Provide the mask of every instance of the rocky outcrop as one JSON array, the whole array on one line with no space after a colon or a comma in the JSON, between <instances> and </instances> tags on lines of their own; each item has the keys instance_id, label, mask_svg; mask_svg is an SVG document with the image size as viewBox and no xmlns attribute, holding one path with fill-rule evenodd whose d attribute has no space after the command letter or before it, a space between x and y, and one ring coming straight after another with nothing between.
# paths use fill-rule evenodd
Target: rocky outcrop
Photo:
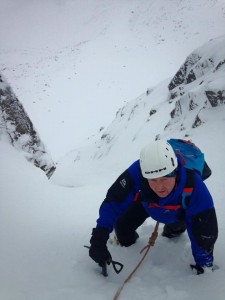
<instances>
[{"instance_id":1,"label":"rocky outcrop","mask_svg":"<svg viewBox=\"0 0 225 300\"><path fill-rule=\"evenodd\" d=\"M221 104L225 104L225 90L219 90L216 92L211 90L207 90L205 93L206 93L206 96L212 107L215 107Z\"/></svg>"},{"instance_id":2,"label":"rocky outcrop","mask_svg":"<svg viewBox=\"0 0 225 300\"><path fill-rule=\"evenodd\" d=\"M0 134L4 134L4 133L8 136L11 143L14 147L24 152L26 158L36 166L43 170L46 174L49 179L56 168L54 163L50 156L47 152L44 145L41 140L30 119L23 106L17 98L10 87L6 82L0 73L0 117L1 129Z\"/></svg>"},{"instance_id":3,"label":"rocky outcrop","mask_svg":"<svg viewBox=\"0 0 225 300\"><path fill-rule=\"evenodd\" d=\"M170 91L171 91L175 88L184 84L188 84L196 80L196 76L194 71L193 68L200 60L202 58L196 53L192 53L186 60L182 66L180 68L171 81L168 86L169 90Z\"/></svg>"},{"instance_id":4,"label":"rocky outcrop","mask_svg":"<svg viewBox=\"0 0 225 300\"><path fill-rule=\"evenodd\" d=\"M174 108L171 112L171 121L166 125L166 129L175 124L180 126L180 130L186 130L188 126L194 128L198 127L202 124L204 124L204 120L200 118L200 114L203 115L203 111L209 110L225 103L225 38L223 35L222 37L212 40L196 50L188 56L184 63L172 79L168 86L169 92L168 103L174 103ZM190 112L192 117L192 124L185 124L185 120L188 114L190 118Z\"/></svg>"}]
</instances>

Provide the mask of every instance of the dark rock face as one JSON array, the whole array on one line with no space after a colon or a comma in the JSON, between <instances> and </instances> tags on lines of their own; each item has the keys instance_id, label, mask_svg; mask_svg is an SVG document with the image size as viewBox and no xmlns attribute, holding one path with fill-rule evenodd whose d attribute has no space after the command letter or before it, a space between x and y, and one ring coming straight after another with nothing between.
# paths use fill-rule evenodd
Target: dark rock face
<instances>
[{"instance_id":1,"label":"dark rock face","mask_svg":"<svg viewBox=\"0 0 225 300\"><path fill-rule=\"evenodd\" d=\"M30 161L36 166L43 170L46 174L49 179L56 169L55 165L50 156L46 151L44 146L29 117L25 111L22 105L17 98L10 87L5 81L0 74L0 117L2 125L1 124L2 129L8 136L12 145L16 148L24 151L26 158Z\"/></svg>"},{"instance_id":2,"label":"dark rock face","mask_svg":"<svg viewBox=\"0 0 225 300\"><path fill-rule=\"evenodd\" d=\"M199 55L194 53L189 56L184 63L180 68L171 81L168 86L169 90L170 91L179 86L182 84L186 84L190 83L195 80L196 80L196 76L192 68L201 58Z\"/></svg>"},{"instance_id":3,"label":"dark rock face","mask_svg":"<svg viewBox=\"0 0 225 300\"><path fill-rule=\"evenodd\" d=\"M225 90L220 90L216 92L212 91L205 91L207 97L212 107L215 107L222 104L225 104Z\"/></svg>"},{"instance_id":4,"label":"dark rock face","mask_svg":"<svg viewBox=\"0 0 225 300\"><path fill-rule=\"evenodd\" d=\"M194 128L198 127L205 123L202 117L206 111L225 104L225 36L212 40L190 54L168 85L169 93L168 99L169 103L174 103L174 107L170 114L171 116L171 121L165 126L167 128L175 124L180 127L180 130L184 130L187 126ZM192 124L186 124L184 127L185 120L190 112L192 117Z\"/></svg>"}]
</instances>

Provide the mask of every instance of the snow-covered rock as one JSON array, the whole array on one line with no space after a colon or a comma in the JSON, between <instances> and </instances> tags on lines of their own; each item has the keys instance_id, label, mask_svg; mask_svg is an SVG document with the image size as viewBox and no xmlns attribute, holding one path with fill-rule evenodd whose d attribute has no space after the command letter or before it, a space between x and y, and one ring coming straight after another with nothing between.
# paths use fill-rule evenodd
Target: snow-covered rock
<instances>
[{"instance_id":1,"label":"snow-covered rock","mask_svg":"<svg viewBox=\"0 0 225 300\"><path fill-rule=\"evenodd\" d=\"M171 81L168 86L169 90L168 102L175 102L175 106L171 113L171 119L166 126L168 130L175 126L179 130L188 132L191 128L195 128L208 121L204 116L216 107L225 104L225 36L221 37L217 38L210 41L190 54ZM191 116L191 120L188 116Z\"/></svg>"},{"instance_id":2,"label":"snow-covered rock","mask_svg":"<svg viewBox=\"0 0 225 300\"><path fill-rule=\"evenodd\" d=\"M46 150L44 145L34 127L32 122L29 117L24 108L10 87L1 74L0 75L0 136L6 137L11 144L16 148L23 151L26 158L30 161L36 166L43 170L46 174L49 179L56 168L54 163L50 155Z\"/></svg>"}]
</instances>

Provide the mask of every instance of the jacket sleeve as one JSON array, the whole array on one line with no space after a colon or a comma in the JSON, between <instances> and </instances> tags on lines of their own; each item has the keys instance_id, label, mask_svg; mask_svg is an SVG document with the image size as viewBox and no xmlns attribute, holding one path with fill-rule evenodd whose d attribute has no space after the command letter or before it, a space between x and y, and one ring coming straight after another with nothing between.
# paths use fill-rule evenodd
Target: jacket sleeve
<instances>
[{"instance_id":1,"label":"jacket sleeve","mask_svg":"<svg viewBox=\"0 0 225 300\"><path fill-rule=\"evenodd\" d=\"M107 194L105 199L101 205L99 211L99 217L97 220L97 227L102 227L106 228L111 232L113 228L116 221L123 211L125 211L128 206L133 200L135 195L138 190L137 179L139 175L138 169L139 163L137 161L121 174L108 190Z\"/></svg>"},{"instance_id":2,"label":"jacket sleeve","mask_svg":"<svg viewBox=\"0 0 225 300\"><path fill-rule=\"evenodd\" d=\"M200 177L196 173L195 178L195 185L193 193L186 211L186 221L188 234L191 242L193 256L196 263L201 266L209 266L213 264L213 253L214 245L217 239L218 235L218 230L217 219L212 197L211 196L207 188Z\"/></svg>"}]
</instances>

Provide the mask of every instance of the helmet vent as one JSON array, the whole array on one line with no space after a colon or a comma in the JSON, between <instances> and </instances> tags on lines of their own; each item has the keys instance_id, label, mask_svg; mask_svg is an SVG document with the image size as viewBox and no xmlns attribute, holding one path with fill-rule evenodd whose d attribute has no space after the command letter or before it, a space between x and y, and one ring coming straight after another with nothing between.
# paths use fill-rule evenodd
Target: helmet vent
<instances>
[{"instance_id":1,"label":"helmet vent","mask_svg":"<svg viewBox=\"0 0 225 300\"><path fill-rule=\"evenodd\" d=\"M171 157L172 166L175 166L174 159Z\"/></svg>"}]
</instances>

